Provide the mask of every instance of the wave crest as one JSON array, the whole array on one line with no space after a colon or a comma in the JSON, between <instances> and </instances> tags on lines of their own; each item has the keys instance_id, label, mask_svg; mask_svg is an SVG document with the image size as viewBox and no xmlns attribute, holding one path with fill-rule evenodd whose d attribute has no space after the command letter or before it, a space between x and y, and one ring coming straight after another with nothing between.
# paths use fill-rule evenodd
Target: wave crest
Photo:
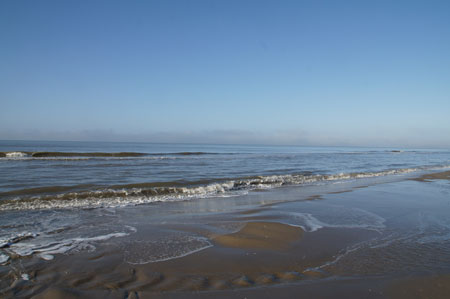
<instances>
[{"instance_id":1,"label":"wave crest","mask_svg":"<svg viewBox=\"0 0 450 299\"><path fill-rule=\"evenodd\" d=\"M331 175L307 174L295 174L264 176L237 179L218 182L208 182L207 184L199 185L192 181L190 185L182 186L168 186L168 183L161 183L160 187L157 183L150 183L148 187L143 184L141 188L128 186L121 188L118 186L111 188L99 190L93 190L74 192L67 192L54 195L30 196L0 201L0 210L31 210L38 209L116 207L120 206L144 204L153 202L185 200L192 198L199 198L215 196L229 196L238 195L256 189L268 189L288 185L301 185L312 184L317 182L345 180L411 173L420 170L426 170L419 168L407 168L405 169L397 169L377 172L357 173L343 173ZM448 168L448 166L437 168L431 168L436 169Z\"/></svg>"}]
</instances>

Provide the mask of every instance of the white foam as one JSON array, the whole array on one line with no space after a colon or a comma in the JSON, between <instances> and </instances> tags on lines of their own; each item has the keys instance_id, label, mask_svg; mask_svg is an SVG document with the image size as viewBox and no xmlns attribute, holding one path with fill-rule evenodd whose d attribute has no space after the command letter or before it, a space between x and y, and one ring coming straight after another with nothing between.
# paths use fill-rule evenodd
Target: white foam
<instances>
[{"instance_id":1,"label":"white foam","mask_svg":"<svg viewBox=\"0 0 450 299\"><path fill-rule=\"evenodd\" d=\"M381 232L385 227L384 223L385 219L375 214L368 211L356 208L348 208L337 206L327 206L323 212L312 213L301 212L281 211L278 212L284 223L290 225L300 227L307 232L313 232L326 227L333 228L357 228L378 231L376 232ZM271 212L272 214L277 213L272 211Z\"/></svg>"},{"instance_id":2,"label":"white foam","mask_svg":"<svg viewBox=\"0 0 450 299\"><path fill-rule=\"evenodd\" d=\"M308 213L301 213L291 212L289 214L298 220L300 220L301 224L288 222L287 224L294 226L301 227L304 231L309 232L313 232L318 230L326 226L325 224L310 214Z\"/></svg>"},{"instance_id":3,"label":"white foam","mask_svg":"<svg viewBox=\"0 0 450 299\"><path fill-rule=\"evenodd\" d=\"M16 255L23 256L29 256L36 254L44 260L49 260L53 259L53 255L66 253L75 250L94 250L95 248L91 243L108 240L112 238L118 238L127 236L137 231L135 227L129 226L125 226L129 232L118 232L95 236L94 237L76 238L70 238L62 240L48 240L46 237L42 240L37 239L30 241L19 242L9 245L8 251Z\"/></svg>"},{"instance_id":4,"label":"white foam","mask_svg":"<svg viewBox=\"0 0 450 299\"><path fill-rule=\"evenodd\" d=\"M136 233L137 231L138 230L134 227L127 225L124 226L129 230L131 231L129 232Z\"/></svg>"},{"instance_id":5,"label":"white foam","mask_svg":"<svg viewBox=\"0 0 450 299\"><path fill-rule=\"evenodd\" d=\"M0 239L0 248L8 247L10 245L21 241L22 240L36 237L39 234L27 232L22 232L9 237Z\"/></svg>"},{"instance_id":6,"label":"white foam","mask_svg":"<svg viewBox=\"0 0 450 299\"><path fill-rule=\"evenodd\" d=\"M1 253L0 254L0 265L4 264L5 263L9 260L9 256L5 254Z\"/></svg>"},{"instance_id":7,"label":"white foam","mask_svg":"<svg viewBox=\"0 0 450 299\"><path fill-rule=\"evenodd\" d=\"M26 153L22 152L8 152L7 154L6 152L6 157L9 158L20 158L26 157L30 156Z\"/></svg>"},{"instance_id":8,"label":"white foam","mask_svg":"<svg viewBox=\"0 0 450 299\"><path fill-rule=\"evenodd\" d=\"M279 187L285 185L305 185L324 182L333 182L364 178L392 175L400 175L422 170L422 168L409 168L405 169L399 169L376 172L360 173L343 173L331 175L282 175L264 176L253 178L236 180L214 183L202 186L184 187L164 187L121 189L110 189L91 191L66 193L55 196L46 196L34 198L28 198L5 201L0 203L0 210L24 210L47 209L114 207L120 207L130 205L137 205L158 202L188 200L192 198L203 198L217 196L222 196L224 197L244 194L252 190L259 189L266 189ZM449 168L450 166L442 166L438 167L429 167L425 170L436 170Z\"/></svg>"},{"instance_id":9,"label":"white foam","mask_svg":"<svg viewBox=\"0 0 450 299\"><path fill-rule=\"evenodd\" d=\"M54 258L54 256L49 254L39 254L38 256L43 259L49 261L49 260L53 260Z\"/></svg>"},{"instance_id":10,"label":"white foam","mask_svg":"<svg viewBox=\"0 0 450 299\"><path fill-rule=\"evenodd\" d=\"M84 238L77 238L71 239L74 241L79 243L83 242L102 241L117 237L124 237L129 235L129 233L119 232L121 233L111 233L106 235L102 235L94 237Z\"/></svg>"}]
</instances>

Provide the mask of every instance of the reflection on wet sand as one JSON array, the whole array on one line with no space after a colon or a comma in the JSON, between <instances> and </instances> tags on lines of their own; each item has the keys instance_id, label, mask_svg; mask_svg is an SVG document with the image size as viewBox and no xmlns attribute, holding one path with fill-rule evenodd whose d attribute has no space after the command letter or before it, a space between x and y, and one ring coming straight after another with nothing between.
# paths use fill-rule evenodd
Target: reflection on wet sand
<instances>
[{"instance_id":1,"label":"reflection on wet sand","mask_svg":"<svg viewBox=\"0 0 450 299\"><path fill-rule=\"evenodd\" d=\"M216 203L209 201L207 207L208 213L200 214L197 206L188 214L188 207L197 203L175 203L167 209L167 215L150 215L152 206L141 206L103 215L111 218L114 223L134 228L125 235L96 242L94 248L80 246L63 254L56 254L53 261L46 261L38 256L12 257L8 264L0 267L2 297L70 298L81 297L143 298L148 297L175 298L206 297L223 298L240 296L250 298L290 298L295 294L321 298L343 297L352 298L445 298L449 296L450 224L448 217L450 207L448 199L449 184L435 183L431 180L448 179L448 173L427 175L416 181L406 181L374 185L366 184L364 188L350 188L345 192L323 192L318 200L310 200L311 194L299 195L303 189L280 189L253 195L260 204L247 204L235 210L220 211L220 198ZM287 201L276 203L269 200L274 197L285 197ZM162 251L164 258L156 259L155 251Z\"/></svg>"}]
</instances>

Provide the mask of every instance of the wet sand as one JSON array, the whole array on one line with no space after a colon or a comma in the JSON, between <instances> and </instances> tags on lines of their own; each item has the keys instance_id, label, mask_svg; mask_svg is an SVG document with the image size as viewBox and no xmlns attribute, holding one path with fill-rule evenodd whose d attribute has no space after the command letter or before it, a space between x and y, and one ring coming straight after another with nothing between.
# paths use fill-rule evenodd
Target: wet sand
<instances>
[{"instance_id":1,"label":"wet sand","mask_svg":"<svg viewBox=\"0 0 450 299\"><path fill-rule=\"evenodd\" d=\"M297 297L320 298L449 298L450 268L438 267L441 263L434 255L432 268L420 268L429 261L420 262L413 255L403 264L402 253L408 254L409 243L401 243L403 236L388 242L372 245L371 241L385 236L378 229L341 225L329 225L317 230L308 229L284 223L286 219L278 213L281 208L273 205L244 210L225 215L242 224L235 232L219 234L206 226L189 224L167 225L165 229L194 232L208 239L212 246L186 256L157 262L136 264L127 262L127 255L144 253L147 247L136 241L138 236L131 235L127 238L108 241L97 245L94 251L86 250L70 254L56 255L54 260L46 261L34 256L14 261L7 267L0 266L0 297L69 298L247 298L290 298ZM289 211L298 206L300 210L316 206L314 200L331 201L335 205L348 203L357 207L373 197L381 199L370 207L377 212L385 210L385 226L390 229L386 237L401 231L396 225L397 217L388 218L391 212L402 208L388 206L393 197L407 202L420 189L443 191L431 184L433 180L449 179L450 171L438 174L429 174L410 182L351 189L346 192L334 192L310 197L305 201L290 201L283 206ZM140 239L150 235L159 227L142 225L138 230ZM442 253L441 257L444 262L449 255L438 246L428 242L425 250ZM432 196L444 203L447 190ZM416 247L418 256L423 256L420 241ZM412 264L410 269L401 267ZM427 236L427 229L422 235Z\"/></svg>"},{"instance_id":2,"label":"wet sand","mask_svg":"<svg viewBox=\"0 0 450 299\"><path fill-rule=\"evenodd\" d=\"M233 291L249 288L259 294L259 287L286 285L294 282L311 281L331 276L320 269L308 269L320 265L333 258L345 244L350 244L367 237L363 231L356 233L346 230L324 229L316 234L305 237L301 228L278 223L264 222L249 223L237 233L217 237L213 240L214 246L182 258L161 262L138 265L133 265L123 262L123 255L119 248L112 246L99 247L95 252L89 253L84 252L76 255L58 256L52 262L38 261L31 261L22 265L28 269L29 281L15 277L17 281L5 295L12 296L19 294L26 297L37 293L38 298L70 298L70 296L93 297L99 296L126 297L129 292L136 292L140 297L167 296L194 296L199 292L215 297L227 290ZM6 274L6 279L15 279Z\"/></svg>"},{"instance_id":3,"label":"wet sand","mask_svg":"<svg viewBox=\"0 0 450 299\"><path fill-rule=\"evenodd\" d=\"M300 239L303 233L301 228L289 226L284 224L265 222L250 222L245 224L245 225L239 232L231 234L218 236L213 239L215 244L225 247L247 249L257 249L280 250L286 249L295 241Z\"/></svg>"},{"instance_id":4,"label":"wet sand","mask_svg":"<svg viewBox=\"0 0 450 299\"><path fill-rule=\"evenodd\" d=\"M396 281L389 286L387 290L387 294L391 297L396 298L405 298L403 299L412 298L449 298L450 290L450 275L434 275L418 277L415 277L407 279L403 279Z\"/></svg>"},{"instance_id":5,"label":"wet sand","mask_svg":"<svg viewBox=\"0 0 450 299\"><path fill-rule=\"evenodd\" d=\"M450 171L446 171L446 172L433 173L424 175L420 177L413 179L415 180L424 182L434 180L450 180Z\"/></svg>"}]
</instances>

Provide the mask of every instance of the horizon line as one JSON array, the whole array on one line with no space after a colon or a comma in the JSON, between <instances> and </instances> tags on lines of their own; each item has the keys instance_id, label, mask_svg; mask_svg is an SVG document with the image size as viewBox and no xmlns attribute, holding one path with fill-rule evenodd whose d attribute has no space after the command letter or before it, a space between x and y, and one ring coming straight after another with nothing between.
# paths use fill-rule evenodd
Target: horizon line
<instances>
[{"instance_id":1,"label":"horizon line","mask_svg":"<svg viewBox=\"0 0 450 299\"><path fill-rule=\"evenodd\" d=\"M332 147L339 148L359 148L402 149L437 149L441 150L443 149L450 150L450 148L446 147L422 147L400 146L378 146L356 145L311 145L289 144L274 144L252 143L221 143L189 142L165 142L143 141L116 141L100 140L96 141L90 140L61 140L39 139L0 139L0 142L12 142L16 141L23 142L70 142L77 143L75 142L96 143L130 143L153 144L159 144L202 145L210 145L233 146L242 146L281 147L295 147L318 148L328 148Z\"/></svg>"}]
</instances>

